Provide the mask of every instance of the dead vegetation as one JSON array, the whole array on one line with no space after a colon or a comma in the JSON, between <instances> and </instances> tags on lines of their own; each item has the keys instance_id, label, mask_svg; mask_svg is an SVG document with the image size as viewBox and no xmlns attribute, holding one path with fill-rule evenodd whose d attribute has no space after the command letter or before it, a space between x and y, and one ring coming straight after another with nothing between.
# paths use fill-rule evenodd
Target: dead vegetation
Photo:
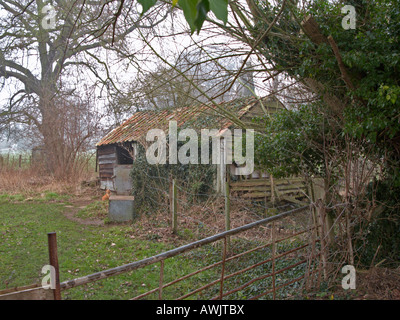
<instances>
[{"instance_id":1,"label":"dead vegetation","mask_svg":"<svg viewBox=\"0 0 400 320\"><path fill-rule=\"evenodd\" d=\"M50 191L62 194L66 194L78 196L85 193L86 189L95 187L97 183L96 173L92 170L88 170L89 164L87 160L77 165L75 173L64 179L58 179L53 175L49 173L43 165L31 165L21 168L14 166L9 166L5 165L0 167L0 193L29 195Z\"/></svg>"},{"instance_id":2,"label":"dead vegetation","mask_svg":"<svg viewBox=\"0 0 400 320\"><path fill-rule=\"evenodd\" d=\"M357 290L359 293L358 299L379 300L400 300L400 268L393 269L374 267L369 270L358 272L357 283Z\"/></svg>"},{"instance_id":3,"label":"dead vegetation","mask_svg":"<svg viewBox=\"0 0 400 320\"><path fill-rule=\"evenodd\" d=\"M131 236L144 240L150 240L167 243L181 244L187 243L211 236L225 231L224 198L221 196L212 196L207 200L197 200L194 202L187 202L183 195L181 195L178 208L178 226L176 235L173 234L171 226L172 217L169 211L167 202L154 212L142 212L138 213L138 218L133 222L134 227ZM268 225L257 227L240 233L240 239L252 241L267 241L271 239L271 235L272 227L275 227L277 237L285 237L295 233L297 229L301 229L310 222L307 216L294 218L288 217L281 221L277 222L274 226ZM231 229L237 228L277 213L279 209L272 209L267 211L259 204L252 203L248 201L245 202L237 199L231 201ZM283 207L283 211L288 207ZM296 223L298 227L293 227Z\"/></svg>"},{"instance_id":4,"label":"dead vegetation","mask_svg":"<svg viewBox=\"0 0 400 320\"><path fill-rule=\"evenodd\" d=\"M394 269L385 268L377 266L378 267L373 267L367 270L357 270L356 275L356 289L347 291L342 288L340 284L330 290L326 291L325 294L316 294L320 299L351 300L400 300L400 268Z\"/></svg>"}]
</instances>

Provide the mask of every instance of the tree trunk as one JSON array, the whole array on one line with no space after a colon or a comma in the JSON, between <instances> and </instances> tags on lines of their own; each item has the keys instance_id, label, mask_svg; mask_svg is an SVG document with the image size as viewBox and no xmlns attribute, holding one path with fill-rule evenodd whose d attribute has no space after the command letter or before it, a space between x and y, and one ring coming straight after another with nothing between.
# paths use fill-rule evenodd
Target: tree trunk
<instances>
[{"instance_id":1,"label":"tree trunk","mask_svg":"<svg viewBox=\"0 0 400 320\"><path fill-rule=\"evenodd\" d=\"M65 126L68 120L69 119L64 119L62 111L57 107L55 99L46 97L42 97L40 100L40 105L42 120L40 131L43 141L45 151L46 167L51 174L57 179L65 179L71 174L72 165L68 159L68 155L65 137Z\"/></svg>"}]
</instances>

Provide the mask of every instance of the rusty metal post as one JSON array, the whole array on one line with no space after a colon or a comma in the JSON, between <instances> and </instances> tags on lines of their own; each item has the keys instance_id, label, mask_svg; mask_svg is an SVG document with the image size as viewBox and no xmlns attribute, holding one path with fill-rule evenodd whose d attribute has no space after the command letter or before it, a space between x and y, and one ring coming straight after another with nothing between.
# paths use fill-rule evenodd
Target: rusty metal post
<instances>
[{"instance_id":1,"label":"rusty metal post","mask_svg":"<svg viewBox=\"0 0 400 320\"><path fill-rule=\"evenodd\" d=\"M273 222L272 225L272 278L273 296L273 300L277 299L276 298L276 281L275 264L276 246L276 240L275 227L275 222Z\"/></svg>"},{"instance_id":2,"label":"rusty metal post","mask_svg":"<svg viewBox=\"0 0 400 320\"><path fill-rule=\"evenodd\" d=\"M220 294L219 299L222 300L223 294L223 287L224 279L225 267L227 248L227 238L225 235L224 239L223 254L221 270L220 287Z\"/></svg>"},{"instance_id":3,"label":"rusty metal post","mask_svg":"<svg viewBox=\"0 0 400 320\"><path fill-rule=\"evenodd\" d=\"M55 273L55 289L53 290L54 294L54 300L61 300L61 291L60 287L59 270L58 258L57 249L57 244L56 233L54 232L50 232L52 233L48 233L48 239L49 255L50 265L54 267Z\"/></svg>"},{"instance_id":4,"label":"rusty metal post","mask_svg":"<svg viewBox=\"0 0 400 320\"><path fill-rule=\"evenodd\" d=\"M225 231L229 231L231 228L230 206L230 186L229 182L227 182L225 188ZM230 247L230 237L228 236L226 240L227 240L227 251L229 251Z\"/></svg>"},{"instance_id":5,"label":"rusty metal post","mask_svg":"<svg viewBox=\"0 0 400 320\"><path fill-rule=\"evenodd\" d=\"M160 265L160 271L159 288L159 300L162 300L163 283L164 271L164 260L161 260Z\"/></svg>"},{"instance_id":6,"label":"rusty metal post","mask_svg":"<svg viewBox=\"0 0 400 320\"><path fill-rule=\"evenodd\" d=\"M312 275L314 272L313 268L314 266L314 260L316 248L315 243L316 245L316 239L317 227L314 223L314 227L310 227L311 235L311 236L309 240L311 247L311 252L309 252L309 253L306 270L305 273L305 287L306 291L313 287L313 282Z\"/></svg>"}]
</instances>

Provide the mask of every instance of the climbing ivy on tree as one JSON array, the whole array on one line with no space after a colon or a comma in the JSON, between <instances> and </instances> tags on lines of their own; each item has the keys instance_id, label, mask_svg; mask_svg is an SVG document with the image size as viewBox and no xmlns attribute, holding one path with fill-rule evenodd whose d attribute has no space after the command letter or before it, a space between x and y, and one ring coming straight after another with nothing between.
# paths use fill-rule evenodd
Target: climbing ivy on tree
<instances>
[{"instance_id":1,"label":"climbing ivy on tree","mask_svg":"<svg viewBox=\"0 0 400 320\"><path fill-rule=\"evenodd\" d=\"M344 30L341 23L344 16L341 12L342 2L311 1L307 11L315 20L323 37L327 40L330 36L336 44L348 79L344 79L344 74L340 68L338 58L334 53L330 42L324 41L317 43L304 34L300 33L300 24L294 21L300 21L302 13L294 6L288 4L280 20L273 29L280 35L289 35L284 39L280 36L270 36L265 41L265 54L275 65L277 70L283 69L294 77L303 81L311 79L322 85L324 90L343 102L344 107L338 115L345 131L352 134L356 137L377 145L377 152L389 152L392 159L400 160L400 125L399 121L400 101L399 97L400 63L400 30L398 26L400 22L400 1L373 1L359 0L346 3L355 6L357 21L355 30ZM265 7L266 15L274 16L279 8Z\"/></svg>"}]
</instances>

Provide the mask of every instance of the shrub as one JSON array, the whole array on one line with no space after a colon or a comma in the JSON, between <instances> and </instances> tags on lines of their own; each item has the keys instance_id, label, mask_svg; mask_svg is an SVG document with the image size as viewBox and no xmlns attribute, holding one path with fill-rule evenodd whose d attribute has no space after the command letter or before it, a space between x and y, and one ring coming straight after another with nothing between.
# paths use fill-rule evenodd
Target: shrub
<instances>
[{"instance_id":1,"label":"shrub","mask_svg":"<svg viewBox=\"0 0 400 320\"><path fill-rule=\"evenodd\" d=\"M167 205L170 184L173 178L176 180L179 189L186 194L186 199L192 202L205 196L213 187L216 170L216 165L190 164L185 165L179 164L149 164L146 158L144 148L140 147L131 172L132 186L132 193L135 197L135 205L139 212L142 211L147 212L158 209L161 204Z\"/></svg>"}]
</instances>

